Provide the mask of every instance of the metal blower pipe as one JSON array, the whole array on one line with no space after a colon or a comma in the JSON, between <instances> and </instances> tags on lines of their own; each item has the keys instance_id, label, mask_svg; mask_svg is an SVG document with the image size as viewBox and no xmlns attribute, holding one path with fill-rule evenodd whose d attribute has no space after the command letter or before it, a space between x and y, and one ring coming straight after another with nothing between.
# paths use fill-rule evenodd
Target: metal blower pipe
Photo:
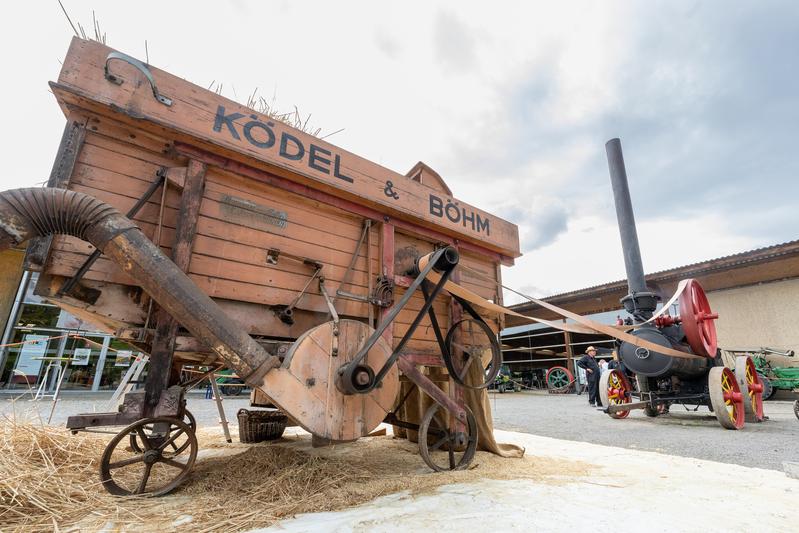
<instances>
[{"instance_id":1,"label":"metal blower pipe","mask_svg":"<svg viewBox=\"0 0 799 533\"><path fill-rule=\"evenodd\" d=\"M248 382L254 381L258 384L265 373L280 365L279 358L269 354L242 328L225 314L219 306L193 283L185 273L181 270L150 241L134 223L113 207L86 194L55 188L28 188L0 192L0 251L22 243L33 237L57 234L73 236L89 242L115 262L151 296L162 307L198 339L207 345Z\"/></svg>"},{"instance_id":2,"label":"metal blower pipe","mask_svg":"<svg viewBox=\"0 0 799 533\"><path fill-rule=\"evenodd\" d=\"M620 139L614 137L605 144L618 224L620 233L628 284L628 289L631 295L647 291L634 215L622 151Z\"/></svg>"}]
</instances>

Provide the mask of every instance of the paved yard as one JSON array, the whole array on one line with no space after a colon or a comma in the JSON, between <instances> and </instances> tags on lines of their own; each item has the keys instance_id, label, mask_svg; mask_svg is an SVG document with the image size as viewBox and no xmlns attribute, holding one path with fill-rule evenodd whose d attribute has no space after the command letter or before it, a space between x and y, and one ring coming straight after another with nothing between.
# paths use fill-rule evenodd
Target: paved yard
<instances>
[{"instance_id":1,"label":"paved yard","mask_svg":"<svg viewBox=\"0 0 799 533\"><path fill-rule=\"evenodd\" d=\"M635 449L656 451L669 454L783 471L783 461L799 462L799 421L794 415L791 401L765 401L764 411L770 419L760 424L746 424L742 430L732 431L721 428L714 415L704 408L696 412L686 412L682 406L672 406L670 414L653 419L645 416L642 410L632 411L627 419L617 420L587 405L587 395L552 395L541 392L522 392L501 394L490 393L496 428L556 438Z\"/></svg>"}]
</instances>

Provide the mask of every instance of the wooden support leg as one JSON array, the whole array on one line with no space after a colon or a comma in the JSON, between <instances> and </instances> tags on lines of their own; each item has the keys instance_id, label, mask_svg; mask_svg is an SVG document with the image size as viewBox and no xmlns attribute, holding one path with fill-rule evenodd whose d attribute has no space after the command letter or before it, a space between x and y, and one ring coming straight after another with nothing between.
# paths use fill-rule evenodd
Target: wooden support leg
<instances>
[{"instance_id":1,"label":"wooden support leg","mask_svg":"<svg viewBox=\"0 0 799 533\"><path fill-rule=\"evenodd\" d=\"M230 434L227 420L222 403L223 401L222 396L217 383L215 374L211 374L208 378L213 392L213 397L217 407L219 416L219 421L223 429L226 440L226 442L231 443L232 441Z\"/></svg>"},{"instance_id":2,"label":"wooden support leg","mask_svg":"<svg viewBox=\"0 0 799 533\"><path fill-rule=\"evenodd\" d=\"M199 213L205 186L206 164L190 160L188 166L178 217L172 258L176 265L184 271L188 271L191 259L193 242L196 232ZM146 415L150 416L160 398L161 391L165 390L173 379L173 358L178 322L165 311L159 310L156 316L157 322L150 360L150 367L145 384L145 403Z\"/></svg>"}]
</instances>

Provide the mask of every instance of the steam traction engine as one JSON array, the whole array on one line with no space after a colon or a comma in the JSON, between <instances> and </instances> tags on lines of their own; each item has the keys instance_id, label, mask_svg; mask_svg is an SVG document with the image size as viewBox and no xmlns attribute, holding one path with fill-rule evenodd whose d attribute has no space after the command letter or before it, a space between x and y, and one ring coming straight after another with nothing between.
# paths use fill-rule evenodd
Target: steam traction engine
<instances>
[{"instance_id":1,"label":"steam traction engine","mask_svg":"<svg viewBox=\"0 0 799 533\"><path fill-rule=\"evenodd\" d=\"M714 412L720 424L727 429L741 429L746 421L763 421L762 391L763 387L751 358L747 356L737 357L734 371L724 366L717 345L717 336L714 322L718 317L711 309L703 289L695 279L683 280L679 285L677 294L656 313L660 297L646 287L624 163L619 139L612 139L606 145L610 173L628 280L629 294L620 301L632 317L634 326L631 334L666 348L684 352L684 356L668 355L617 340L617 351L619 359L629 371L635 373L638 386L636 392L626 374L618 368L604 372L600 381L600 391L607 413L614 418L627 418L631 409L644 409L647 416L655 417L667 411L671 404L699 407L706 406ZM679 317L666 313L676 297L679 303Z\"/></svg>"}]
</instances>

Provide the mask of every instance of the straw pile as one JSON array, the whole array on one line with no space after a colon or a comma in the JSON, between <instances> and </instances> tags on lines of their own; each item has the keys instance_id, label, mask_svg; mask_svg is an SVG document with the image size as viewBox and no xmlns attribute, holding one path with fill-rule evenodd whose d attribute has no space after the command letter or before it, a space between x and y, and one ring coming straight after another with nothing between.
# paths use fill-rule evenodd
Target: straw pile
<instances>
[{"instance_id":1,"label":"straw pile","mask_svg":"<svg viewBox=\"0 0 799 533\"><path fill-rule=\"evenodd\" d=\"M318 449L311 448L308 435L291 437L275 444L247 445L225 443L216 429L199 433L201 455L189 479L171 495L159 498L118 498L106 494L99 483L97 471L99 458L109 437L95 434L70 435L63 429L4 420L0 432L0 522L2 531L92 531L102 529L109 531L236 531L267 526L282 518L305 512L337 510L362 503L383 495L405 490L416 493L429 491L443 484L481 479L533 478L548 483L562 483L588 473L587 465L539 460L533 458L503 459L481 451L477 454L471 470L433 475L424 465L415 446L404 440L381 437L367 438L350 445Z\"/></svg>"}]
</instances>

